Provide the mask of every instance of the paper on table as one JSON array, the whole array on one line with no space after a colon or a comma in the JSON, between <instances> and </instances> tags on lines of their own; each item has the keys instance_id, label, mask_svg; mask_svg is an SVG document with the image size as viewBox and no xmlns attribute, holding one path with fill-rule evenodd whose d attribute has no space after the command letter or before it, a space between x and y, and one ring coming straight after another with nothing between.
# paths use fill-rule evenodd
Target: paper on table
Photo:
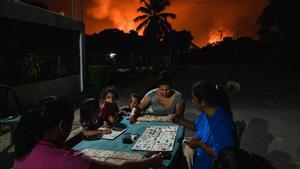
<instances>
[{"instance_id":1,"label":"paper on table","mask_svg":"<svg viewBox=\"0 0 300 169\"><path fill-rule=\"evenodd\" d=\"M112 130L111 129L111 133L109 134L105 134L100 138L112 140L119 136L121 134L128 129L126 129L126 128L120 131Z\"/></svg>"}]
</instances>

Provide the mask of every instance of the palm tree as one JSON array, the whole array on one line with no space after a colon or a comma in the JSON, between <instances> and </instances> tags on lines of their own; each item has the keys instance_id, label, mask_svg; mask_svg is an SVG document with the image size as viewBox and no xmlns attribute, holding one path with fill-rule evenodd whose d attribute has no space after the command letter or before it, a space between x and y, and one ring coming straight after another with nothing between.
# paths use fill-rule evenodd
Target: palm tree
<instances>
[{"instance_id":1,"label":"palm tree","mask_svg":"<svg viewBox=\"0 0 300 169\"><path fill-rule=\"evenodd\" d=\"M139 7L136 11L144 13L133 20L136 22L143 21L137 26L136 31L138 32L143 28L145 28L143 32L144 36L152 37L159 40L163 39L168 33L172 29L171 25L168 21L168 18L175 19L176 15L172 13L165 13L163 12L166 6L170 4L168 0L140 0L140 3L143 3L143 6Z\"/></svg>"}]
</instances>

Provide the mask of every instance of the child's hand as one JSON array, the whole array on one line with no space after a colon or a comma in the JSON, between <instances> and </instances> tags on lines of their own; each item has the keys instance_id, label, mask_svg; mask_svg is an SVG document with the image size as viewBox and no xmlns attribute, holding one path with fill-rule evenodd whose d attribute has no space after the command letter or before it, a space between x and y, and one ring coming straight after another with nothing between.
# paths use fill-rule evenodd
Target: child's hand
<instances>
[{"instance_id":1,"label":"child's hand","mask_svg":"<svg viewBox=\"0 0 300 169\"><path fill-rule=\"evenodd\" d=\"M105 121L104 121L102 126L100 127L103 128L109 128L109 126L107 122Z\"/></svg>"},{"instance_id":2,"label":"child's hand","mask_svg":"<svg viewBox=\"0 0 300 169\"><path fill-rule=\"evenodd\" d=\"M110 134L112 132L110 128L99 128L99 130L100 130L102 134Z\"/></svg>"},{"instance_id":3,"label":"child's hand","mask_svg":"<svg viewBox=\"0 0 300 169\"><path fill-rule=\"evenodd\" d=\"M99 138L101 138L103 135L102 131L99 130L95 136Z\"/></svg>"}]
</instances>

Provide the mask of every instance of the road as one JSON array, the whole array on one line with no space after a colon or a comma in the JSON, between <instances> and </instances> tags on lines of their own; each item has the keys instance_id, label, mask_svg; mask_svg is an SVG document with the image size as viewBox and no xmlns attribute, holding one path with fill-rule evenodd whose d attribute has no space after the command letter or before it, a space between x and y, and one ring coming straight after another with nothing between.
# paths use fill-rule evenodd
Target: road
<instances>
[{"instance_id":1,"label":"road","mask_svg":"<svg viewBox=\"0 0 300 169\"><path fill-rule=\"evenodd\" d=\"M279 169L300 169L300 89L300 80L296 74L290 74L278 72L253 70L245 68L234 69L226 67L221 68L213 67L193 66L182 70L173 75L174 88L183 93L186 103L185 117L189 119L194 119L199 113L192 107L191 100L191 86L196 82L204 79L219 82L224 85L229 80L235 80L240 82L242 86L242 92L238 94L231 92L229 93L235 120L246 120L247 126L242 136L241 143L241 148L245 149L263 156L274 162L274 165ZM134 85L132 86L127 86L126 90L134 91ZM193 132L186 130L186 136L194 135ZM123 104L124 102L127 98L123 97ZM143 85L151 84L146 82ZM138 82L137 87L141 86ZM124 96L124 91L122 95Z\"/></svg>"}]
</instances>

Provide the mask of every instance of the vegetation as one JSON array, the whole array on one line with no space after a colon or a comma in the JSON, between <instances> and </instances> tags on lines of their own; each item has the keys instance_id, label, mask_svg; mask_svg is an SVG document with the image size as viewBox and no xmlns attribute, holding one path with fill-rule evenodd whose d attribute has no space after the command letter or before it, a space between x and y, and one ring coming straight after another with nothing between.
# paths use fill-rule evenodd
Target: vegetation
<instances>
[{"instance_id":1,"label":"vegetation","mask_svg":"<svg viewBox=\"0 0 300 169\"><path fill-rule=\"evenodd\" d=\"M169 6L169 2L165 0L142 0L139 2L143 3L143 6L139 7L136 11L143 13L143 15L137 16L133 21L138 22L142 21L135 30L138 32L142 29L144 29L143 34L145 35L144 36L160 40L167 36L170 31L172 30L172 25L168 22L168 18L176 19L176 15L172 13L165 13L163 12L165 9L168 4Z\"/></svg>"},{"instance_id":2,"label":"vegetation","mask_svg":"<svg viewBox=\"0 0 300 169\"><path fill-rule=\"evenodd\" d=\"M265 42L277 40L287 39L290 40L296 40L298 39L300 35L299 35L298 31L300 27L296 20L300 16L300 12L297 8L299 7L297 6L296 1L290 0L270 0L268 5L265 8L258 20L258 24L259 23L261 27L259 32L258 33L260 36L262 41Z\"/></svg>"},{"instance_id":3,"label":"vegetation","mask_svg":"<svg viewBox=\"0 0 300 169\"><path fill-rule=\"evenodd\" d=\"M43 69L43 62L39 56L33 53L28 53L28 54L24 59L22 63L23 71L25 73L24 78L28 80L38 80L40 77Z\"/></svg>"},{"instance_id":4,"label":"vegetation","mask_svg":"<svg viewBox=\"0 0 300 169\"><path fill-rule=\"evenodd\" d=\"M6 125L0 125L0 136L1 136L8 133L10 131L10 127Z\"/></svg>"}]
</instances>

